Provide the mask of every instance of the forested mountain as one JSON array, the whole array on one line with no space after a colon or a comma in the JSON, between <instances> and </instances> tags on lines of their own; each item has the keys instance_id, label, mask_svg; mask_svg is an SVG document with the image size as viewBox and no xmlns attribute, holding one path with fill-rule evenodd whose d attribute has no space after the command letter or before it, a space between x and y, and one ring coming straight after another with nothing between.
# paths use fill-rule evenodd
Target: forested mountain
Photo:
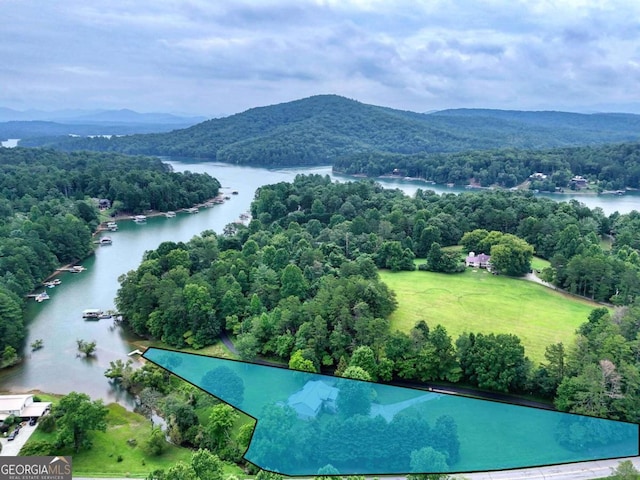
<instances>
[{"instance_id":1,"label":"forested mountain","mask_svg":"<svg viewBox=\"0 0 640 480\"><path fill-rule=\"evenodd\" d=\"M0 148L0 357L0 366L10 362L24 337L22 310L26 294L32 291L60 265L82 259L92 252L92 233L99 223L97 198L108 198L116 208L133 212L141 212L149 208L163 210L187 207L213 197L218 193L219 183L207 174L175 173L158 159L99 153L77 153L67 154L49 150L14 148Z\"/></svg>"},{"instance_id":2,"label":"forested mountain","mask_svg":"<svg viewBox=\"0 0 640 480\"><path fill-rule=\"evenodd\" d=\"M506 147L531 149L640 140L640 116L595 115L564 114L553 112L519 112L524 115L469 115L459 111L422 114L369 105L334 95L321 95L282 104L256 108L224 118L210 120L185 129L162 134L137 135L109 139L65 138L24 142L25 146L46 144L66 151L82 149L148 154L198 157L231 163L273 166L331 164L336 158L359 153L395 153L406 154L496 149Z\"/></svg>"}]
</instances>

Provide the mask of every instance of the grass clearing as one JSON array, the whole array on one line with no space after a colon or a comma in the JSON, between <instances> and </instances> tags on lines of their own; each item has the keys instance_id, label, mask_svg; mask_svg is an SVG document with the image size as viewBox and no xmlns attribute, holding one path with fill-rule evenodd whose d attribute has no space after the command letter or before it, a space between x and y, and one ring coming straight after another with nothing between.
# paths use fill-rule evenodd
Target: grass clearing
<instances>
[{"instance_id":1,"label":"grass clearing","mask_svg":"<svg viewBox=\"0 0 640 480\"><path fill-rule=\"evenodd\" d=\"M213 344L200 349L186 348L179 349L179 351L186 353L191 353L199 355L210 356L221 358L234 359L240 358L236 355L235 355L224 345L222 341L218 340ZM141 340L134 341L136 347L143 351L147 348L152 347L171 350L176 350L175 348L158 340Z\"/></svg>"},{"instance_id":2,"label":"grass clearing","mask_svg":"<svg viewBox=\"0 0 640 480\"><path fill-rule=\"evenodd\" d=\"M144 477L154 470L159 469L166 469L181 460L188 463L191 459L192 451L188 449L170 445L162 455L155 457L149 457L143 452L141 447L148 437L151 430L151 422L142 415L127 410L119 404L108 404L107 432L92 432L93 445L91 449L75 453L71 451L58 451L57 454L73 456L73 476L96 477ZM56 431L49 434L36 430L28 441L30 442L42 440L55 441ZM225 473L241 474L241 470L233 465L225 465Z\"/></svg>"},{"instance_id":3,"label":"grass clearing","mask_svg":"<svg viewBox=\"0 0 640 480\"><path fill-rule=\"evenodd\" d=\"M531 264L532 269L538 271L542 271L543 269L551 266L550 262L547 260L537 257L534 256L532 259Z\"/></svg>"},{"instance_id":4,"label":"grass clearing","mask_svg":"<svg viewBox=\"0 0 640 480\"><path fill-rule=\"evenodd\" d=\"M401 272L380 271L381 279L397 294L398 308L390 317L391 329L407 332L420 320L425 320L429 326L443 325L454 340L463 332L484 333L511 333L518 336L525 348L526 354L536 364L543 361L546 346L558 342L571 344L578 326L586 321L592 309L601 306L595 303L573 297L526 280L493 275L483 270L468 269L462 274L443 274L423 271Z\"/></svg>"}]
</instances>

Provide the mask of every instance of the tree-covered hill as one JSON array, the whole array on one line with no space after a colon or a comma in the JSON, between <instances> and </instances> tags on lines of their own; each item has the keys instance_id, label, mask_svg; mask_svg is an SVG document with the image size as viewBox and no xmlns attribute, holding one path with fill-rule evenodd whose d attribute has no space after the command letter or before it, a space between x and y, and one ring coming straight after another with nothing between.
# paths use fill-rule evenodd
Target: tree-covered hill
<instances>
[{"instance_id":1,"label":"tree-covered hill","mask_svg":"<svg viewBox=\"0 0 640 480\"><path fill-rule=\"evenodd\" d=\"M269 166L332 164L336 158L360 153L394 153L407 154L496 149L505 147L529 149L640 140L640 116L592 115L566 114L554 112L515 112L523 115L483 113L467 114L463 111L441 112L434 114L422 114L365 104L335 95L319 95L287 103L251 109L225 118L213 119L188 128L165 133L138 135L115 138L57 138L33 140L22 144L26 146L49 145L66 151L83 149L127 153L197 157L233 163Z\"/></svg>"}]
</instances>

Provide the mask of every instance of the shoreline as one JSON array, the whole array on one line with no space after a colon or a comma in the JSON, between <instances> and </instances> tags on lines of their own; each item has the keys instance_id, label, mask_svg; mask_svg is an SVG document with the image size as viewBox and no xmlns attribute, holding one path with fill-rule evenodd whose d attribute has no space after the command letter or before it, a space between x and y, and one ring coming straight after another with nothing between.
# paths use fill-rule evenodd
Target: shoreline
<instances>
[{"instance_id":1,"label":"shoreline","mask_svg":"<svg viewBox=\"0 0 640 480\"><path fill-rule=\"evenodd\" d=\"M108 231L105 224L111 221L125 220L129 220L133 221L137 215L127 212L125 213L120 213L108 217L111 219L100 222L96 230L93 234L93 236L103 231ZM186 212L191 208L200 208L205 207L209 208L221 200L226 201L223 194L220 193L215 197L208 199L203 202L192 205L192 207L185 207L177 210L174 212ZM153 217L164 216L169 212L167 211L148 210L147 212L143 214L146 218Z\"/></svg>"},{"instance_id":2,"label":"shoreline","mask_svg":"<svg viewBox=\"0 0 640 480\"><path fill-rule=\"evenodd\" d=\"M622 196L626 194L635 194L638 190L631 187L625 188L622 194L616 192L620 191L606 191L602 192L578 190L548 191L536 191L517 187L510 188L495 186L484 187L471 184L464 185L458 184L445 184L418 177L403 177L389 174L372 176L362 173L351 174L338 171L332 171L336 174L358 179L370 179L374 180L378 179L403 181L410 182L419 182L442 188L456 188L474 191L478 190L531 192L535 194L569 195L584 196Z\"/></svg>"}]
</instances>

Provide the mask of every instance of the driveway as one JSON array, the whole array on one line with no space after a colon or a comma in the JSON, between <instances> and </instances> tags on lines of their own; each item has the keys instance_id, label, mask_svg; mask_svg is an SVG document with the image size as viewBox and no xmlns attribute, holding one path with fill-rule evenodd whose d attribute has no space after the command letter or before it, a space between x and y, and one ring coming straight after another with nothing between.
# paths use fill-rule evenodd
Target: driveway
<instances>
[{"instance_id":1,"label":"driveway","mask_svg":"<svg viewBox=\"0 0 640 480\"><path fill-rule=\"evenodd\" d=\"M24 445L38 425L30 426L27 424L21 428L19 433L13 441L9 441L5 438L0 438L0 442L2 445L2 451L0 452L0 456L18 456L19 451Z\"/></svg>"}]
</instances>

